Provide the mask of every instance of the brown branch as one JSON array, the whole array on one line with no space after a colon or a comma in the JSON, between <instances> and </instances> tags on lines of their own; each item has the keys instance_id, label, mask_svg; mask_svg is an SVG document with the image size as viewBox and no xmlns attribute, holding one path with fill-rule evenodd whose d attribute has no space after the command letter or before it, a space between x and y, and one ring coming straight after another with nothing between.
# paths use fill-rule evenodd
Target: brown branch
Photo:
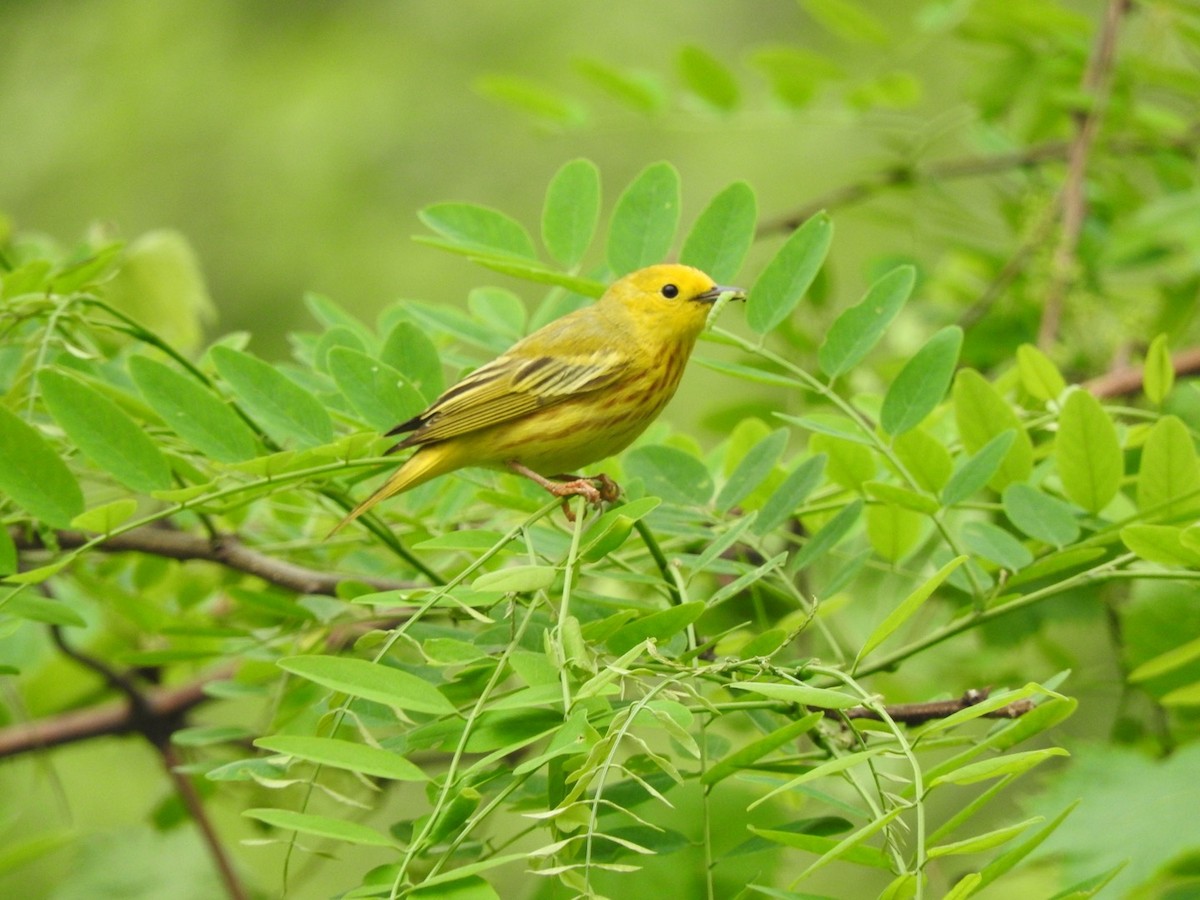
<instances>
[{"instance_id":1,"label":"brown branch","mask_svg":"<svg viewBox=\"0 0 1200 900\"><path fill-rule=\"evenodd\" d=\"M1067 172L1060 196L1062 229L1051 262L1051 276L1038 335L1038 345L1043 348L1050 346L1056 338L1066 295L1076 280L1076 254L1087 212L1086 195L1086 178L1088 162L1105 109L1114 64L1117 36L1122 19L1131 6L1131 0L1109 0L1104 19L1082 79L1081 90L1091 98L1088 109L1076 111L1076 134L1070 145L1067 161Z\"/></svg>"},{"instance_id":2,"label":"brown branch","mask_svg":"<svg viewBox=\"0 0 1200 900\"><path fill-rule=\"evenodd\" d=\"M930 720L945 718L976 705L989 697L990 689L971 689L957 699L953 700L888 705L884 707L887 716L893 721L909 725L918 725ZM1013 702L984 714L983 718L1017 718L1031 711L1035 705L1028 699ZM882 721L883 717L873 710L866 707L856 707L841 711L840 715L850 719L866 719Z\"/></svg>"},{"instance_id":3,"label":"brown branch","mask_svg":"<svg viewBox=\"0 0 1200 900\"><path fill-rule=\"evenodd\" d=\"M416 585L410 582L366 576L354 576L322 571L290 563L249 548L233 535L222 535L212 539L166 528L146 527L113 536L94 548L105 553L141 552L178 560L201 560L217 563L231 569L258 577L270 583L299 593L335 596L337 587L347 579L363 583L378 591L410 589ZM76 549L93 539L80 531L56 531L56 540L62 549ZM18 550L27 551L49 549L37 538L17 528L10 532Z\"/></svg>"},{"instance_id":4,"label":"brown branch","mask_svg":"<svg viewBox=\"0 0 1200 900\"><path fill-rule=\"evenodd\" d=\"M12 725L0 730L0 759L34 751L43 750L101 736L141 733L142 723L132 714L129 703L123 700L64 713L49 718ZM146 715L155 720L166 730L168 725L181 722L187 712L210 699L204 689L209 683L229 678L234 671L232 666L216 670L188 683L172 687L147 689L140 692Z\"/></svg>"},{"instance_id":5,"label":"brown branch","mask_svg":"<svg viewBox=\"0 0 1200 900\"><path fill-rule=\"evenodd\" d=\"M1144 381L1144 368L1140 366L1125 366L1090 380L1083 385L1092 394L1101 398L1108 398L1135 394L1142 390ZM1175 355L1172 361L1174 370L1177 376L1182 376L1200 373L1200 348L1190 348Z\"/></svg>"}]
</instances>

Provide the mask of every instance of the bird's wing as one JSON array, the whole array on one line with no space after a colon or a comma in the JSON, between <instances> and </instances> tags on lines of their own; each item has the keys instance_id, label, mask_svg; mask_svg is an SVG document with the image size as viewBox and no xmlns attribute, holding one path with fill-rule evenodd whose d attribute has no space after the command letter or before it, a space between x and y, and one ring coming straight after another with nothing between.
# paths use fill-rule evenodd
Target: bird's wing
<instances>
[{"instance_id":1,"label":"bird's wing","mask_svg":"<svg viewBox=\"0 0 1200 900\"><path fill-rule=\"evenodd\" d=\"M476 370L445 392L424 412L388 433L413 432L400 446L410 446L438 441L515 419L534 411L607 386L619 380L630 364L629 354L621 349L607 346L611 342L595 340L591 333L539 332L513 347L509 352ZM571 348L568 352L558 348L565 345Z\"/></svg>"}]
</instances>

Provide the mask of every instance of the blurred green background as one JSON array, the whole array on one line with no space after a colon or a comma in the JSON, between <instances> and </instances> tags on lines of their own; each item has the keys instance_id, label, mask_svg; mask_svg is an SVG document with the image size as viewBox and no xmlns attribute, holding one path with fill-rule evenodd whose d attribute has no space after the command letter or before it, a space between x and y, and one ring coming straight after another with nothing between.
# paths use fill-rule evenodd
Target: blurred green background
<instances>
[{"instance_id":1,"label":"blurred green background","mask_svg":"<svg viewBox=\"0 0 1200 900\"><path fill-rule=\"evenodd\" d=\"M669 158L683 174L685 227L713 193L734 179L746 179L758 191L763 215L784 213L893 155L945 149L973 136L969 111L952 94L971 57L921 52L934 33L916 36L904 63L920 67L920 79L872 109L850 110L844 102L815 103L801 117L774 100L750 55L767 44L793 44L832 54L852 78L874 77L893 64L870 42L839 40L789 0L736 3L664 2L595 4L459 2L272 3L109 0L84 4L52 1L0 5L6 49L0 56L0 208L17 226L71 241L97 222L126 239L163 226L180 230L194 245L220 313L219 330L250 329L260 352L281 352L280 335L307 320L299 299L306 290L319 291L366 315L401 296L461 302L470 286L504 280L411 242L418 208L436 200L457 199L497 206L535 228L545 183L564 161L583 154L600 165L609 204L633 175L649 162ZM525 77L564 91L584 107L575 125L540 126L480 92L479 80L497 75ZM731 66L743 91L738 112L726 115L683 92L676 58L686 44L705 48ZM935 254L939 236L988 235L994 225L967 213L905 203L890 210L911 220L909 246L887 246L888 253ZM643 115L614 103L577 70L579 59L599 60L657 81L663 108ZM837 255L868 258L878 246L870 215L840 213ZM911 30L911 9L896 3L875 10ZM752 275L773 245L766 241L750 265Z\"/></svg>"}]
</instances>

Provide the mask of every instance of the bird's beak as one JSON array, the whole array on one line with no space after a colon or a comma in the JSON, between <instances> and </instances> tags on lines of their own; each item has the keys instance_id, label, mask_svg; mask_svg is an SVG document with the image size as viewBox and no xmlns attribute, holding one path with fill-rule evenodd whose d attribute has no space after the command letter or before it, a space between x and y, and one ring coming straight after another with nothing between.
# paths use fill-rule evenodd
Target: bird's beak
<instances>
[{"instance_id":1,"label":"bird's beak","mask_svg":"<svg viewBox=\"0 0 1200 900\"><path fill-rule=\"evenodd\" d=\"M732 299L739 300L746 300L746 291L742 288L731 286L715 285L715 286L693 298L695 301L705 303L713 303L722 295L728 293L733 295Z\"/></svg>"}]
</instances>

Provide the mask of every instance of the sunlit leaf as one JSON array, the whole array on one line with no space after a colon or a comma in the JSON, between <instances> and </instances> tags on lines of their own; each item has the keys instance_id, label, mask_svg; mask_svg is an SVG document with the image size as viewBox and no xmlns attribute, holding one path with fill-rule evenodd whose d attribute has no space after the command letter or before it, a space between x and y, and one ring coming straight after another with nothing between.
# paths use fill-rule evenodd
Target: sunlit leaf
<instances>
[{"instance_id":1,"label":"sunlit leaf","mask_svg":"<svg viewBox=\"0 0 1200 900\"><path fill-rule=\"evenodd\" d=\"M421 769L400 755L380 748L341 739L294 735L276 735L255 739L255 745L272 752L284 754L335 768L344 769L375 777L404 781L422 781L428 779Z\"/></svg>"},{"instance_id":2,"label":"sunlit leaf","mask_svg":"<svg viewBox=\"0 0 1200 900\"><path fill-rule=\"evenodd\" d=\"M35 517L54 527L65 528L84 509L84 498L75 477L40 433L5 407L0 406L0 491Z\"/></svg>"},{"instance_id":3,"label":"sunlit leaf","mask_svg":"<svg viewBox=\"0 0 1200 900\"><path fill-rule=\"evenodd\" d=\"M132 490L145 493L169 487L172 483L170 465L142 425L138 424L113 401L83 381L55 370L46 369L39 373L38 380L46 406L70 439L96 466L107 471Z\"/></svg>"},{"instance_id":4,"label":"sunlit leaf","mask_svg":"<svg viewBox=\"0 0 1200 900\"><path fill-rule=\"evenodd\" d=\"M281 829L291 830L318 837L353 844L383 847L394 847L395 843L390 837L374 829L356 822L314 814L281 809L257 808L244 810L241 814Z\"/></svg>"},{"instance_id":5,"label":"sunlit leaf","mask_svg":"<svg viewBox=\"0 0 1200 900\"><path fill-rule=\"evenodd\" d=\"M811 286L827 255L832 240L833 226L826 213L818 213L793 232L762 271L748 295L746 317L748 327L760 334L765 334L787 319Z\"/></svg>"},{"instance_id":6,"label":"sunlit leaf","mask_svg":"<svg viewBox=\"0 0 1200 900\"><path fill-rule=\"evenodd\" d=\"M1093 513L1100 512L1112 499L1118 490L1123 474L1123 456L1113 422L1095 397L1082 389L1070 393L1063 406L1059 419L1059 428L1055 441L1055 458L1065 493L1074 502Z\"/></svg>"},{"instance_id":7,"label":"sunlit leaf","mask_svg":"<svg viewBox=\"0 0 1200 900\"><path fill-rule=\"evenodd\" d=\"M250 416L258 421L272 436L281 441L293 441L303 447L328 443L333 437L332 423L323 405L311 394L269 364L250 355L224 346L217 346L211 349L211 358L221 376L229 385Z\"/></svg>"},{"instance_id":8,"label":"sunlit leaf","mask_svg":"<svg viewBox=\"0 0 1200 900\"><path fill-rule=\"evenodd\" d=\"M707 273L719 284L727 284L737 275L754 238L757 213L755 194L748 184L739 181L730 185L714 197L696 220L684 243L680 256L681 263L696 267Z\"/></svg>"},{"instance_id":9,"label":"sunlit leaf","mask_svg":"<svg viewBox=\"0 0 1200 900\"><path fill-rule=\"evenodd\" d=\"M1168 345L1167 335L1161 333L1151 343L1147 351L1143 372L1143 389L1148 399L1156 405L1162 405L1174 385L1175 371Z\"/></svg>"},{"instance_id":10,"label":"sunlit leaf","mask_svg":"<svg viewBox=\"0 0 1200 900\"><path fill-rule=\"evenodd\" d=\"M952 394L956 422L964 446L969 453L977 453L999 435L1012 429L1013 435L1010 444L1000 463L986 481L995 491L1002 491L1010 482L1026 480L1032 471L1033 452L1032 443L1013 409L992 385L973 369L959 370L955 379Z\"/></svg>"},{"instance_id":11,"label":"sunlit leaf","mask_svg":"<svg viewBox=\"0 0 1200 900\"><path fill-rule=\"evenodd\" d=\"M915 268L906 265L898 267L885 275L872 284L859 304L844 310L837 318L827 332L818 354L818 360L822 371L833 379L849 371L861 361L877 343L909 297L915 285Z\"/></svg>"},{"instance_id":12,"label":"sunlit leaf","mask_svg":"<svg viewBox=\"0 0 1200 900\"><path fill-rule=\"evenodd\" d=\"M391 666L350 657L312 655L288 657L276 662L280 668L332 690L380 703L399 709L443 715L455 713L455 708L433 685L421 678Z\"/></svg>"},{"instance_id":13,"label":"sunlit leaf","mask_svg":"<svg viewBox=\"0 0 1200 900\"><path fill-rule=\"evenodd\" d=\"M586 159L575 159L562 166L555 175L548 186L543 208L541 224L543 242L551 256L564 267L572 268L579 264L591 243L598 224L601 196L600 172L593 162Z\"/></svg>"},{"instance_id":14,"label":"sunlit leaf","mask_svg":"<svg viewBox=\"0 0 1200 900\"><path fill-rule=\"evenodd\" d=\"M680 189L679 174L669 162L659 162L646 167L619 197L613 212L608 238L606 255L610 267L618 277L646 266L665 261L674 239L680 215Z\"/></svg>"},{"instance_id":15,"label":"sunlit leaf","mask_svg":"<svg viewBox=\"0 0 1200 900\"><path fill-rule=\"evenodd\" d=\"M713 54L702 48L694 45L687 45L681 49L678 60L679 70L688 89L716 109L727 112L735 109L741 96L736 79L726 65Z\"/></svg>"},{"instance_id":16,"label":"sunlit leaf","mask_svg":"<svg viewBox=\"0 0 1200 900\"><path fill-rule=\"evenodd\" d=\"M402 374L385 363L357 350L339 347L329 353L329 371L339 389L357 413L376 430L385 431L419 413L426 405L425 399L407 380Z\"/></svg>"},{"instance_id":17,"label":"sunlit leaf","mask_svg":"<svg viewBox=\"0 0 1200 900\"><path fill-rule=\"evenodd\" d=\"M888 434L899 435L919 425L942 400L950 384L962 345L963 333L958 326L948 326L935 334L904 366L889 386L881 409L880 424Z\"/></svg>"},{"instance_id":18,"label":"sunlit leaf","mask_svg":"<svg viewBox=\"0 0 1200 900\"><path fill-rule=\"evenodd\" d=\"M1005 515L1016 527L1029 536L1061 548L1074 542L1079 536L1080 528L1070 505L1030 485L1023 483L1012 483L1003 490L1002 498Z\"/></svg>"}]
</instances>

